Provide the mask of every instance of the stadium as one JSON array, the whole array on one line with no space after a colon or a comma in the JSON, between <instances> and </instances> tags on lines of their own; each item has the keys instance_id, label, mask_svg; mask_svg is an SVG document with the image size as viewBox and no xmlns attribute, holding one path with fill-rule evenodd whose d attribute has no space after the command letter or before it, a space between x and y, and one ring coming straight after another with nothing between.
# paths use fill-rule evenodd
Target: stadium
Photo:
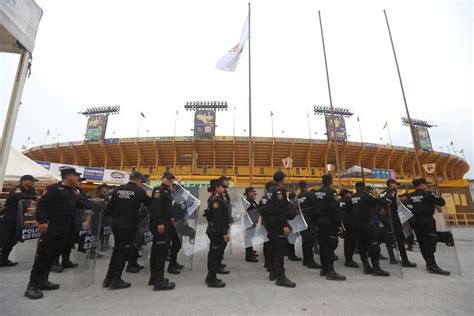
<instances>
[{"instance_id":1,"label":"stadium","mask_svg":"<svg viewBox=\"0 0 474 316\"><path fill-rule=\"evenodd\" d=\"M162 137L101 139L97 141L80 141L51 144L30 148L23 153L36 162L49 162L99 168L114 169L124 171L140 171L149 178L152 184L157 182L159 175L166 170L170 170L190 186L206 186L210 179L223 175L231 176L231 187L245 187L249 182L249 143L247 137L216 136L211 138L186 136L182 137ZM325 140L282 138L268 138L254 137L253 142L253 185L259 187L271 179L273 173L277 170L283 170L288 176L289 184L304 180L313 185L319 185L322 174L335 171L335 153L333 143ZM361 166L371 170L373 175L366 175L366 183L375 187L382 188L389 177L395 177L403 184L409 186L413 178L430 175L421 174L417 168L414 149L404 147L347 141L338 143L338 147L341 170L346 170L354 166ZM468 182L462 178L469 171L469 165L460 157L439 152L419 150L420 164L436 163L437 175L441 187L448 191L454 191L469 196ZM361 180L360 175L353 175L343 172L341 182L344 187L352 188L354 183ZM469 205L460 205L459 211L466 211ZM339 187L339 181L335 180L335 185ZM284 165L285 160L291 162Z\"/></svg>"}]
</instances>

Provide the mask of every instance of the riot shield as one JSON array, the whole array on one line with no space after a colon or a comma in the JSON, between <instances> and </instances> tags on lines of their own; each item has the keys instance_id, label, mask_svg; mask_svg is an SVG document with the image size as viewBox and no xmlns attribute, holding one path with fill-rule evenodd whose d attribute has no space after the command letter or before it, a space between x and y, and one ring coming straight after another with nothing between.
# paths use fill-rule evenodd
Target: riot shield
<instances>
[{"instance_id":1,"label":"riot shield","mask_svg":"<svg viewBox=\"0 0 474 316\"><path fill-rule=\"evenodd\" d=\"M18 265L8 269L9 272L16 272L25 271L31 269L35 256L37 246L37 242L40 235L37 222L35 218L36 210L36 202L31 200L20 200L18 203L18 209L16 223L11 223L10 229L3 232L6 235L1 237L6 237L17 242L13 250L10 255L10 260L18 262Z\"/></svg>"},{"instance_id":2,"label":"riot shield","mask_svg":"<svg viewBox=\"0 0 474 316\"><path fill-rule=\"evenodd\" d=\"M397 198L397 213L403 228L403 232L406 238L414 233L409 221L414 216L412 212Z\"/></svg>"},{"instance_id":3,"label":"riot shield","mask_svg":"<svg viewBox=\"0 0 474 316\"><path fill-rule=\"evenodd\" d=\"M170 241L171 243L175 242L180 244L181 248L178 254L178 261L185 265L188 265L192 270L192 263L195 253L208 249L208 244L205 235L198 236L197 233L199 214L199 207L201 203L199 199L199 192L197 188L190 188L190 191L178 184L173 195L173 217L175 220L175 225L177 236L172 237Z\"/></svg>"},{"instance_id":4,"label":"riot shield","mask_svg":"<svg viewBox=\"0 0 474 316\"><path fill-rule=\"evenodd\" d=\"M457 275L461 275L461 269L456 247L453 235L452 230L451 224L449 220L449 215L445 206L441 208L437 208L437 212L433 216L436 222L437 238L437 242L435 256L436 261L439 267Z\"/></svg>"},{"instance_id":5,"label":"riot shield","mask_svg":"<svg viewBox=\"0 0 474 316\"><path fill-rule=\"evenodd\" d=\"M394 222L392 216L390 206L382 208L377 208L373 211L372 222L372 226L378 225L378 240L380 244L380 250L381 258L387 258L379 262L382 269L389 272L391 276L395 276L403 278L403 273L401 265L402 263L400 256L399 246L404 246L402 240L399 244L396 239L404 240L403 231L402 227L399 222ZM396 227L395 225L400 225Z\"/></svg>"},{"instance_id":6,"label":"riot shield","mask_svg":"<svg viewBox=\"0 0 474 316\"><path fill-rule=\"evenodd\" d=\"M296 215L294 219L290 220L288 220L288 222L291 228L291 232L294 234L298 233L307 229L308 229L308 226L301 210L300 204L299 203L297 199L292 199L294 200L290 200L291 205L295 210L296 208Z\"/></svg>"},{"instance_id":7,"label":"riot shield","mask_svg":"<svg viewBox=\"0 0 474 316\"><path fill-rule=\"evenodd\" d=\"M76 218L77 238L76 263L78 263L78 267L74 269L73 291L80 291L93 285L95 281L96 260L100 256L98 250L100 234L103 203L102 201L98 202L97 200L88 200L85 204L85 208L77 210Z\"/></svg>"},{"instance_id":8,"label":"riot shield","mask_svg":"<svg viewBox=\"0 0 474 316\"><path fill-rule=\"evenodd\" d=\"M150 211L148 206L142 205L139 210L139 222L132 246L135 248L133 252L138 254L138 258L133 258L130 260L136 260L139 265L139 260L144 267L145 267L145 271L149 271L149 257L151 250L151 243L153 239L153 236L149 229L149 217Z\"/></svg>"}]
</instances>

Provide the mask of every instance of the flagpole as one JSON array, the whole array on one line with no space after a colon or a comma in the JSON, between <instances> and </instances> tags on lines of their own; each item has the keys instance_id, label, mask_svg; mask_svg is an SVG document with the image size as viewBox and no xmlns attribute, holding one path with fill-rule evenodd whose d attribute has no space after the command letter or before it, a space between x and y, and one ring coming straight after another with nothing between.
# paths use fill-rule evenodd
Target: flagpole
<instances>
[{"instance_id":1,"label":"flagpole","mask_svg":"<svg viewBox=\"0 0 474 316\"><path fill-rule=\"evenodd\" d=\"M176 110L175 118L174 127L174 131L173 138L177 137L176 136L176 126L177 122L178 110Z\"/></svg>"},{"instance_id":2,"label":"flagpole","mask_svg":"<svg viewBox=\"0 0 474 316\"><path fill-rule=\"evenodd\" d=\"M248 80L249 86L248 85L249 101L249 186L252 186L253 180L253 157L252 134L252 119L251 96L251 23L251 5L249 1L248 6L248 44L249 60L248 64L249 70L248 74L249 76Z\"/></svg>"},{"instance_id":3,"label":"flagpole","mask_svg":"<svg viewBox=\"0 0 474 316\"><path fill-rule=\"evenodd\" d=\"M361 147L363 147L363 141L361 125L360 120L358 115L357 119L359 127L360 136L361 142ZM365 176L363 166L362 167L362 162L360 162L360 167L362 176L362 180L365 184Z\"/></svg>"},{"instance_id":4,"label":"flagpole","mask_svg":"<svg viewBox=\"0 0 474 316\"><path fill-rule=\"evenodd\" d=\"M400 71L398 62L392 37L388 19L387 15L385 10L383 10L386 22L391 43L394 57L397 70L401 89L407 115L407 119L409 124L413 143L415 151L415 157L418 169L421 175L423 175L423 171L421 167L418 150L418 145L415 137L415 133L414 128L409 111L404 90L403 84ZM415 173L412 177L416 177Z\"/></svg>"},{"instance_id":5,"label":"flagpole","mask_svg":"<svg viewBox=\"0 0 474 316\"><path fill-rule=\"evenodd\" d=\"M273 116L273 114L274 116L273 111L271 111L271 120L272 136L272 140L274 137L274 127Z\"/></svg>"},{"instance_id":6,"label":"flagpole","mask_svg":"<svg viewBox=\"0 0 474 316\"><path fill-rule=\"evenodd\" d=\"M386 122L389 139L391 148L393 146L392 143L391 135L389 126L388 122Z\"/></svg>"},{"instance_id":7,"label":"flagpole","mask_svg":"<svg viewBox=\"0 0 474 316\"><path fill-rule=\"evenodd\" d=\"M307 113L308 125L309 138L310 140L312 139L311 132L310 118L309 113Z\"/></svg>"},{"instance_id":8,"label":"flagpole","mask_svg":"<svg viewBox=\"0 0 474 316\"><path fill-rule=\"evenodd\" d=\"M334 143L336 162L338 180L339 184L339 188L342 189L342 182L340 174L341 174L339 159L338 146L335 126L334 111L331 92L329 76L327 60L325 46L323 31L321 15L320 11L318 11L319 20L320 24L321 36L323 48L324 57L326 72L327 81L329 97L330 105L330 112L332 124L331 123L332 131L332 140Z\"/></svg>"},{"instance_id":9,"label":"flagpole","mask_svg":"<svg viewBox=\"0 0 474 316\"><path fill-rule=\"evenodd\" d=\"M138 140L140 128L142 115L142 111L141 113L140 111L139 118L137 133L137 138Z\"/></svg>"}]
</instances>

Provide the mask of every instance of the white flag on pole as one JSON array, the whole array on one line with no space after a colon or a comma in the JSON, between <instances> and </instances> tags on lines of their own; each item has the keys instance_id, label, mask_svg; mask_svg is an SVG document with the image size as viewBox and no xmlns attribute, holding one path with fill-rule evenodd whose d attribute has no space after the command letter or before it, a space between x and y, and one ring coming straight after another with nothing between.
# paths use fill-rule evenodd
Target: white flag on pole
<instances>
[{"instance_id":1,"label":"white flag on pole","mask_svg":"<svg viewBox=\"0 0 474 316\"><path fill-rule=\"evenodd\" d=\"M235 71L239 61L242 52L249 35L249 29L248 16L241 33L240 42L233 47L218 61L216 65L216 69L223 71Z\"/></svg>"}]
</instances>

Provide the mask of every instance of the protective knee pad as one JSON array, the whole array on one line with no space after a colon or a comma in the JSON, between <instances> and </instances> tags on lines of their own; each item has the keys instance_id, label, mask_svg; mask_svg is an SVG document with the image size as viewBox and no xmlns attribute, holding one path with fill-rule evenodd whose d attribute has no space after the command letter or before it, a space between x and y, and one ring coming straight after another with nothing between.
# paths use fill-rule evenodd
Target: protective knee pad
<instances>
[{"instance_id":1,"label":"protective knee pad","mask_svg":"<svg viewBox=\"0 0 474 316\"><path fill-rule=\"evenodd\" d=\"M336 236L329 236L328 241L328 246L331 251L333 251L337 248L338 244L338 237Z\"/></svg>"},{"instance_id":2,"label":"protective knee pad","mask_svg":"<svg viewBox=\"0 0 474 316\"><path fill-rule=\"evenodd\" d=\"M374 257L378 257L380 254L380 246L378 242L373 242L369 245L368 249L368 253L371 258Z\"/></svg>"}]
</instances>

